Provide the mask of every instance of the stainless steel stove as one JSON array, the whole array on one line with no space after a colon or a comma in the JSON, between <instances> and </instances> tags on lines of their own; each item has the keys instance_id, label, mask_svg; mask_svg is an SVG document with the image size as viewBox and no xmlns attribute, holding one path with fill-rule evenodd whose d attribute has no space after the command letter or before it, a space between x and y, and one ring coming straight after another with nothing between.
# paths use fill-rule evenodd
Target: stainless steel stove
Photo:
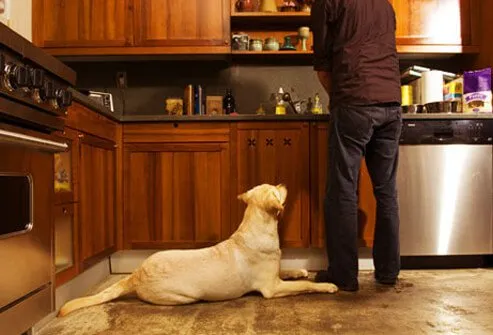
<instances>
[{"instance_id":1,"label":"stainless steel stove","mask_svg":"<svg viewBox=\"0 0 493 335\"><path fill-rule=\"evenodd\" d=\"M76 82L75 72L0 23L0 272L0 330L1 335L20 334L25 332L53 310L54 292L53 235L54 153L66 150L68 146L52 135L53 132L64 128L64 118L71 103L71 94L67 89Z\"/></svg>"}]
</instances>

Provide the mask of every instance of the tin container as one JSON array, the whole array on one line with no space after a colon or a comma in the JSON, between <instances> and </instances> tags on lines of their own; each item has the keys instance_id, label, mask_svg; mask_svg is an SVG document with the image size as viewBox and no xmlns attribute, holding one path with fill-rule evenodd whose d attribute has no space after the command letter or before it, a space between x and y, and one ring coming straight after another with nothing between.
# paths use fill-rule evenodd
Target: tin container
<instances>
[{"instance_id":1,"label":"tin container","mask_svg":"<svg viewBox=\"0 0 493 335\"><path fill-rule=\"evenodd\" d=\"M262 40L258 39L254 39L250 40L250 45L249 50L252 51L262 51L263 49L263 44Z\"/></svg>"}]
</instances>

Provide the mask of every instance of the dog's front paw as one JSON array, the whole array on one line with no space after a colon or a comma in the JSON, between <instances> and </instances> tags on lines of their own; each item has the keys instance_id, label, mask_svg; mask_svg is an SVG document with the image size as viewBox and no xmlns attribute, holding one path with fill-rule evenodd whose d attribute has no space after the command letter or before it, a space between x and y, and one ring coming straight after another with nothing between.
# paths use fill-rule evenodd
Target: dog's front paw
<instances>
[{"instance_id":1,"label":"dog's front paw","mask_svg":"<svg viewBox=\"0 0 493 335\"><path fill-rule=\"evenodd\" d=\"M309 273L308 272L306 269L300 269L298 274L298 278L308 278Z\"/></svg>"},{"instance_id":2,"label":"dog's front paw","mask_svg":"<svg viewBox=\"0 0 493 335\"><path fill-rule=\"evenodd\" d=\"M338 291L338 287L335 285L331 283L322 283L318 284L319 286L320 284L321 292L328 293L335 293Z\"/></svg>"}]
</instances>

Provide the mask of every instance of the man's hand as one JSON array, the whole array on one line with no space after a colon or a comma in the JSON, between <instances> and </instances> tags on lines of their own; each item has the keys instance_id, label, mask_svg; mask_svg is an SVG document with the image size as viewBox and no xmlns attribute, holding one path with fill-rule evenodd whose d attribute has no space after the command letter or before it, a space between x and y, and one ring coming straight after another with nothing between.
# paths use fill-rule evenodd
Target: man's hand
<instances>
[{"instance_id":1,"label":"man's hand","mask_svg":"<svg viewBox=\"0 0 493 335\"><path fill-rule=\"evenodd\" d=\"M320 82L324 88L328 95L329 94L330 96L331 86L331 82L330 73L325 71L317 71L318 78Z\"/></svg>"}]
</instances>

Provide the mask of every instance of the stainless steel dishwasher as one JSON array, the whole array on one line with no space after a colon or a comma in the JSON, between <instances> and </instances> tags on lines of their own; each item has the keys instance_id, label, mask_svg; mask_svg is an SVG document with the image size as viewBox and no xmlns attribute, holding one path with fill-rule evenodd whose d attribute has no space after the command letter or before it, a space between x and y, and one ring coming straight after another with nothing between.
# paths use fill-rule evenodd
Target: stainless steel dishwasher
<instances>
[{"instance_id":1,"label":"stainless steel dishwasher","mask_svg":"<svg viewBox=\"0 0 493 335\"><path fill-rule=\"evenodd\" d=\"M493 254L493 188L492 184L493 152L493 119L440 120L420 119L412 120L404 119L400 141L400 157L397 181L399 192L401 256L471 255Z\"/></svg>"}]
</instances>

